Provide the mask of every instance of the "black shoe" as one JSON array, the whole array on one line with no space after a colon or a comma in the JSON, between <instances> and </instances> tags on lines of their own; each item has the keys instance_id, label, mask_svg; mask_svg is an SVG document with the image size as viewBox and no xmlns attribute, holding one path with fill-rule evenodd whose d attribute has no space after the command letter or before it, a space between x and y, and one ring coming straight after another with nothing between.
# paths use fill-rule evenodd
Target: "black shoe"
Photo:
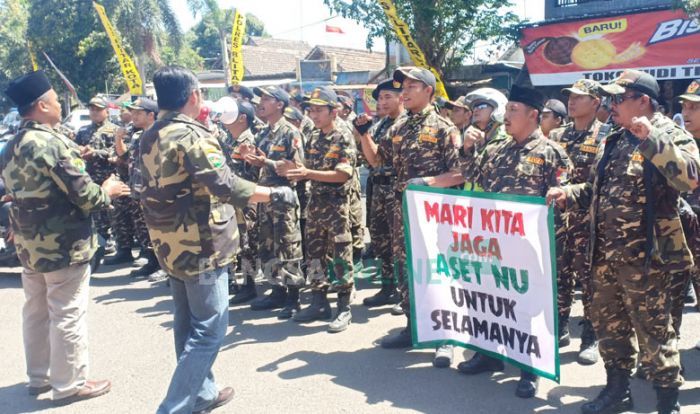
<instances>
[{"instance_id":1,"label":"black shoe","mask_svg":"<svg viewBox=\"0 0 700 414\"><path fill-rule=\"evenodd\" d=\"M519 380L516 388L515 395L520 398L533 398L536 393L538 385L538 376L532 373L525 371L521 370L521 376Z\"/></svg>"},{"instance_id":2,"label":"black shoe","mask_svg":"<svg viewBox=\"0 0 700 414\"><path fill-rule=\"evenodd\" d=\"M591 322L585 319L578 323L583 326L581 336L581 346L577 358L577 362L582 365L592 365L596 363L599 358L598 343Z\"/></svg>"},{"instance_id":3,"label":"black shoe","mask_svg":"<svg viewBox=\"0 0 700 414\"><path fill-rule=\"evenodd\" d=\"M293 317L294 322L311 322L317 320L326 320L332 318L332 311L327 298L327 290L314 290L312 293L312 299L310 305L306 308L299 311Z\"/></svg>"},{"instance_id":4,"label":"black shoe","mask_svg":"<svg viewBox=\"0 0 700 414\"><path fill-rule=\"evenodd\" d=\"M469 361L465 361L457 365L458 371L467 375L474 375L486 372L495 372L504 370L504 365L503 361L487 356L481 353L477 352Z\"/></svg>"},{"instance_id":5,"label":"black shoe","mask_svg":"<svg viewBox=\"0 0 700 414\"><path fill-rule=\"evenodd\" d=\"M614 414L626 412L633 408L633 403L629 386L629 382L630 372L626 370L614 369L607 369L607 384L597 397L592 401L584 404L581 408L582 414Z\"/></svg>"},{"instance_id":6,"label":"black shoe","mask_svg":"<svg viewBox=\"0 0 700 414\"><path fill-rule=\"evenodd\" d=\"M251 310L257 311L264 310L269 310L282 308L285 304L287 297L287 291L286 287L282 286L273 286L271 292L267 295L261 298L256 299L251 302Z\"/></svg>"},{"instance_id":7,"label":"black shoe","mask_svg":"<svg viewBox=\"0 0 700 414\"><path fill-rule=\"evenodd\" d=\"M278 314L277 317L279 319L284 320L292 318L300 310L299 287L295 287L289 286L286 301L284 306Z\"/></svg>"},{"instance_id":8,"label":"black shoe","mask_svg":"<svg viewBox=\"0 0 700 414\"><path fill-rule=\"evenodd\" d=\"M657 407L658 414L680 414L680 405L678 399L679 393L678 388L665 388L655 387L657 396Z\"/></svg>"},{"instance_id":9,"label":"black shoe","mask_svg":"<svg viewBox=\"0 0 700 414\"><path fill-rule=\"evenodd\" d=\"M114 265L133 262L134 259L132 255L131 248L119 248L116 254L112 256L106 257L103 262L104 265Z\"/></svg>"},{"instance_id":10,"label":"black shoe","mask_svg":"<svg viewBox=\"0 0 700 414\"><path fill-rule=\"evenodd\" d=\"M387 336L382 339L380 345L382 348L389 349L395 349L410 348L413 346L411 333L409 328L403 328L399 333Z\"/></svg>"},{"instance_id":11,"label":"black shoe","mask_svg":"<svg viewBox=\"0 0 700 414\"><path fill-rule=\"evenodd\" d=\"M147 277L160 269L160 266L154 252L150 250L146 253L146 257L148 261L145 265L131 272L129 276L133 278L140 277Z\"/></svg>"},{"instance_id":12,"label":"black shoe","mask_svg":"<svg viewBox=\"0 0 700 414\"><path fill-rule=\"evenodd\" d=\"M244 303L249 301L257 297L257 292L254 280L251 276L247 276L243 285L239 285L237 291L230 300L230 305L236 305Z\"/></svg>"},{"instance_id":13,"label":"black shoe","mask_svg":"<svg viewBox=\"0 0 700 414\"><path fill-rule=\"evenodd\" d=\"M389 304L398 304L400 301L400 295L393 284L383 285L381 289L374 295L363 300L363 305L369 307L376 307L383 306Z\"/></svg>"},{"instance_id":14,"label":"black shoe","mask_svg":"<svg viewBox=\"0 0 700 414\"><path fill-rule=\"evenodd\" d=\"M571 342L568 318L559 318L559 346L560 348L568 346Z\"/></svg>"},{"instance_id":15,"label":"black shoe","mask_svg":"<svg viewBox=\"0 0 700 414\"><path fill-rule=\"evenodd\" d=\"M351 323L352 317L350 306L350 300L351 292L342 292L338 293L337 305L338 311L335 319L329 324L328 331L330 333L336 333L341 332L347 329Z\"/></svg>"}]
</instances>

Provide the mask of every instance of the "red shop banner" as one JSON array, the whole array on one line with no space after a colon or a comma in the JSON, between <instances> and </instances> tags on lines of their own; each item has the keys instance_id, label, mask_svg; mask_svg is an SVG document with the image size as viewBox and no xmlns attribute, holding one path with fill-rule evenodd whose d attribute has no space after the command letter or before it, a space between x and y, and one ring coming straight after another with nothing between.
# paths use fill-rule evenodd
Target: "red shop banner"
<instances>
[{"instance_id":1,"label":"red shop banner","mask_svg":"<svg viewBox=\"0 0 700 414\"><path fill-rule=\"evenodd\" d=\"M658 11L543 25L524 29L521 43L533 86L568 85L584 77L605 83L614 79L625 69L640 69L648 72L660 80L673 79L692 79L700 77L700 26L681 10Z\"/></svg>"}]
</instances>

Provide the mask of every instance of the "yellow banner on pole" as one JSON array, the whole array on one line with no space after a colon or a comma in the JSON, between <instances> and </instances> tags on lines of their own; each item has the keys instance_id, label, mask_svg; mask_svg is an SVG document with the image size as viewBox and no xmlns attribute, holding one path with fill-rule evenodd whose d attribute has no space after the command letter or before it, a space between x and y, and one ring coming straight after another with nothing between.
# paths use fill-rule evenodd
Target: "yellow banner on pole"
<instances>
[{"instance_id":1,"label":"yellow banner on pole","mask_svg":"<svg viewBox=\"0 0 700 414\"><path fill-rule=\"evenodd\" d=\"M435 75L437 87L436 95L449 99L446 89L439 73L436 69L429 65L421 49L411 36L409 26L399 17L395 6L392 0L377 0L384 11L392 26L396 35L402 43L408 52L414 64L417 66L428 69Z\"/></svg>"},{"instance_id":2,"label":"yellow banner on pole","mask_svg":"<svg viewBox=\"0 0 700 414\"><path fill-rule=\"evenodd\" d=\"M133 61L128 55L124 49L118 36L110 22L106 14L105 9L102 5L93 2L93 5L96 10L117 57L119 63L123 74L131 94L135 96L143 95L142 81L138 71Z\"/></svg>"},{"instance_id":3,"label":"yellow banner on pole","mask_svg":"<svg viewBox=\"0 0 700 414\"><path fill-rule=\"evenodd\" d=\"M32 48L31 43L28 42L27 45L29 55L33 71L37 71L39 69L35 54Z\"/></svg>"},{"instance_id":4,"label":"yellow banner on pole","mask_svg":"<svg viewBox=\"0 0 700 414\"><path fill-rule=\"evenodd\" d=\"M236 9L234 16L231 43L230 80L232 85L237 85L243 80L244 74L244 69L242 49L243 40L245 35L245 25L246 23L245 16Z\"/></svg>"}]
</instances>

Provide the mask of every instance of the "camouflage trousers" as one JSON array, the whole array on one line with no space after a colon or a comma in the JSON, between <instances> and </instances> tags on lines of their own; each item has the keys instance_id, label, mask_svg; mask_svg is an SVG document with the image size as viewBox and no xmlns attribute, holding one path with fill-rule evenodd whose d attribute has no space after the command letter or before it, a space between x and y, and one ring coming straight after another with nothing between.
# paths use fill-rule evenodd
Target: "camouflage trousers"
<instances>
[{"instance_id":1,"label":"camouflage trousers","mask_svg":"<svg viewBox=\"0 0 700 414\"><path fill-rule=\"evenodd\" d=\"M110 209L103 209L92 213L93 220L94 220L96 231L105 241L111 238L112 234L110 213Z\"/></svg>"},{"instance_id":2,"label":"camouflage trousers","mask_svg":"<svg viewBox=\"0 0 700 414\"><path fill-rule=\"evenodd\" d=\"M353 285L352 236L350 232L349 203L349 197L335 194L311 194L307 208L306 240L307 262L307 277L313 290L327 289L331 284L341 293L351 291Z\"/></svg>"},{"instance_id":3,"label":"camouflage trousers","mask_svg":"<svg viewBox=\"0 0 700 414\"><path fill-rule=\"evenodd\" d=\"M364 248L364 227L362 219L362 213L363 209L362 204L361 187L359 178L359 174L355 173L351 179L352 181L349 198L350 204L349 210L352 241L352 248L357 250Z\"/></svg>"},{"instance_id":4,"label":"camouflage trousers","mask_svg":"<svg viewBox=\"0 0 700 414\"><path fill-rule=\"evenodd\" d=\"M680 338L680 329L682 322L683 311L685 304L685 295L688 288L692 282L696 295L700 298L700 261L700 232L688 230L684 227L687 237L687 242L695 262L695 267L691 270L674 273L672 279L670 291L672 299L672 307L671 312L673 320L673 326L677 337Z\"/></svg>"},{"instance_id":5,"label":"camouflage trousers","mask_svg":"<svg viewBox=\"0 0 700 414\"><path fill-rule=\"evenodd\" d=\"M605 262L603 252L597 252L594 262L591 287L592 295L591 311L590 318L599 341L599 350L606 367L627 370L635 369L635 357L639 350L637 344L641 347L640 363L648 368L650 377L657 387L678 387L684 382L680 374L680 358L677 346L677 339L671 322L671 296L669 290L672 277L669 273L652 268L645 275L643 259L635 258L625 262Z\"/></svg>"},{"instance_id":6,"label":"camouflage trousers","mask_svg":"<svg viewBox=\"0 0 700 414\"><path fill-rule=\"evenodd\" d=\"M301 262L303 258L301 246L301 234L299 224L299 204L287 208L283 211L272 208L269 204L259 203L258 208L258 253L266 279L274 285L283 286L303 286L305 281L301 268Z\"/></svg>"},{"instance_id":7,"label":"camouflage trousers","mask_svg":"<svg viewBox=\"0 0 700 414\"><path fill-rule=\"evenodd\" d=\"M250 276L254 277L256 274L258 255L258 243L259 239L257 217L257 204L251 204L243 208L237 208L235 209L239 232L240 248L238 264L241 263L241 270L245 276Z\"/></svg>"},{"instance_id":8,"label":"camouflage trousers","mask_svg":"<svg viewBox=\"0 0 700 414\"><path fill-rule=\"evenodd\" d=\"M568 319L570 314L573 301L576 280L580 281L584 314L584 319L589 320L591 301L590 287L591 283L590 268L587 257L590 234L590 223L587 212L577 212L571 213L566 217L562 226L557 229L556 243L558 250L561 245L557 259L558 309L560 319Z\"/></svg>"},{"instance_id":9,"label":"camouflage trousers","mask_svg":"<svg viewBox=\"0 0 700 414\"><path fill-rule=\"evenodd\" d=\"M403 193L395 191L394 195L392 225L391 227L392 235L391 239L393 258L393 274L396 275L401 294L401 307L406 315L410 315L409 282L407 275L407 260L403 222L403 209L402 207Z\"/></svg>"},{"instance_id":10,"label":"camouflage trousers","mask_svg":"<svg viewBox=\"0 0 700 414\"><path fill-rule=\"evenodd\" d=\"M112 227L114 231L115 237L118 247L134 247L133 240L136 239L138 246L143 249L152 249L150 238L139 200L127 196L114 199L112 202L114 209L110 210L111 214Z\"/></svg>"},{"instance_id":11,"label":"camouflage trousers","mask_svg":"<svg viewBox=\"0 0 700 414\"><path fill-rule=\"evenodd\" d=\"M394 190L393 183L387 181L387 183L377 184L373 184L373 193L368 215L370 233L375 256L380 260L382 285L391 285L395 284L392 262L392 237L391 226L393 219ZM379 177L388 179L391 177Z\"/></svg>"}]
</instances>

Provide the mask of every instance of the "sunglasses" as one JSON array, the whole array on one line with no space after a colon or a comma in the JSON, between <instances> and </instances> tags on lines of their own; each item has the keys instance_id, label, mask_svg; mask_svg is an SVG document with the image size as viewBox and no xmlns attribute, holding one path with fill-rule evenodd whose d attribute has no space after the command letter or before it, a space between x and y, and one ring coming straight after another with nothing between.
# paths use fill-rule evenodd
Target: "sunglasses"
<instances>
[{"instance_id":1,"label":"sunglasses","mask_svg":"<svg viewBox=\"0 0 700 414\"><path fill-rule=\"evenodd\" d=\"M637 99L641 97L643 95L635 94L633 95L614 95L612 98L612 102L618 105L622 104L624 101L633 99Z\"/></svg>"}]
</instances>

